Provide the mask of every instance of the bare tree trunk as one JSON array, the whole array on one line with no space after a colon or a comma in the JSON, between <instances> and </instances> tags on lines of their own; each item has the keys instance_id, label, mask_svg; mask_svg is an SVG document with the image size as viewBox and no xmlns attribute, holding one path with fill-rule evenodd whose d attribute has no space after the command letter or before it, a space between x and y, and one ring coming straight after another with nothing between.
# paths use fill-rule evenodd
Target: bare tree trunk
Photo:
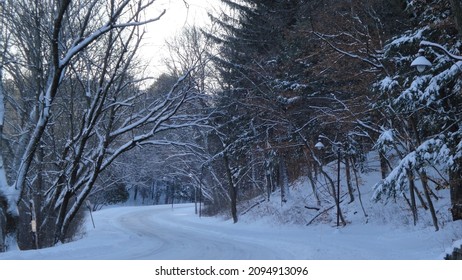
<instances>
[{"instance_id":1,"label":"bare tree trunk","mask_svg":"<svg viewBox=\"0 0 462 280\"><path fill-rule=\"evenodd\" d=\"M287 202L288 201L289 191L289 181L287 167L285 162L283 158L279 156L279 182L281 190L281 205Z\"/></svg>"},{"instance_id":2,"label":"bare tree trunk","mask_svg":"<svg viewBox=\"0 0 462 280\"><path fill-rule=\"evenodd\" d=\"M270 201L271 196L273 188L272 175L272 164L270 161L270 159L266 159L265 162L265 169L266 185L266 189L267 201Z\"/></svg>"},{"instance_id":3,"label":"bare tree trunk","mask_svg":"<svg viewBox=\"0 0 462 280\"><path fill-rule=\"evenodd\" d=\"M5 116L5 99L3 83L3 69L4 57L6 50L6 43L4 46L3 35L3 18L0 18L0 47L5 48L0 50L0 252L7 250L5 242L8 236L15 238L16 225L15 221L17 220L16 214L11 212L10 202L7 193L11 187L8 183L6 168L4 164L4 159L3 155L4 149L4 139L3 132ZM3 17L4 3L0 1L0 16Z\"/></svg>"},{"instance_id":4,"label":"bare tree trunk","mask_svg":"<svg viewBox=\"0 0 462 280\"><path fill-rule=\"evenodd\" d=\"M352 186L351 179L351 171L349 157L345 156L344 158L345 162L345 169L347 185L349 195L350 199L349 203L355 202L354 201L354 190Z\"/></svg>"},{"instance_id":5,"label":"bare tree trunk","mask_svg":"<svg viewBox=\"0 0 462 280\"><path fill-rule=\"evenodd\" d=\"M5 244L5 240L6 218L4 212L4 207L1 205L0 206L0 252L2 252L6 251ZM1 202L0 202L0 204L4 204Z\"/></svg>"},{"instance_id":6,"label":"bare tree trunk","mask_svg":"<svg viewBox=\"0 0 462 280\"><path fill-rule=\"evenodd\" d=\"M56 225L55 230L55 238L54 242L58 244L59 241L64 242L64 236L61 235L61 232L66 214L68 209L69 201L72 196L71 192L66 192L66 193L63 198L60 206Z\"/></svg>"},{"instance_id":7,"label":"bare tree trunk","mask_svg":"<svg viewBox=\"0 0 462 280\"><path fill-rule=\"evenodd\" d=\"M435 209L431 198L430 191L430 187L428 183L428 179L427 175L425 171L421 172L420 171L420 175L422 183L424 189L424 193L427 200L432 218L433 224L437 232L439 229L438 222Z\"/></svg>"},{"instance_id":8,"label":"bare tree trunk","mask_svg":"<svg viewBox=\"0 0 462 280\"><path fill-rule=\"evenodd\" d=\"M17 247L17 228L18 224L19 216L14 213L10 212L8 208L8 203L4 201L2 197L0 197L0 224L1 228L0 229L2 237L0 241L0 246L3 250L7 250L12 248L7 248L7 245ZM8 244L5 242L8 241Z\"/></svg>"},{"instance_id":9,"label":"bare tree trunk","mask_svg":"<svg viewBox=\"0 0 462 280\"><path fill-rule=\"evenodd\" d=\"M8 208L6 199L3 195L3 190L9 187L7 181L6 172L3 159L3 129L5 109L5 103L3 87L3 50L0 50L0 253L6 250L5 246L6 230L6 215ZM2 38L3 32L2 28L0 28L0 42L2 42ZM0 13L3 7L0 2Z\"/></svg>"},{"instance_id":10,"label":"bare tree trunk","mask_svg":"<svg viewBox=\"0 0 462 280\"><path fill-rule=\"evenodd\" d=\"M328 180L329 184L331 187L331 191L332 195L334 198L335 204L337 207L339 217L341 221L344 226L346 225L346 222L343 216L340 205L340 202L337 197L337 193L335 189L335 185L333 180L321 167L320 169L320 173L324 175L324 177Z\"/></svg>"},{"instance_id":11,"label":"bare tree trunk","mask_svg":"<svg viewBox=\"0 0 462 280\"><path fill-rule=\"evenodd\" d=\"M229 190L229 194L231 201L231 213L233 220L234 224L238 222L237 207L237 189L234 183L233 176L228 156L227 152L225 150L223 157L225 165L227 179L228 179Z\"/></svg>"},{"instance_id":12,"label":"bare tree trunk","mask_svg":"<svg viewBox=\"0 0 462 280\"><path fill-rule=\"evenodd\" d=\"M422 196L422 195L418 189L419 188L414 188L415 193L421 204L424 209L427 210L428 208L428 207L425 201Z\"/></svg>"},{"instance_id":13,"label":"bare tree trunk","mask_svg":"<svg viewBox=\"0 0 462 280\"><path fill-rule=\"evenodd\" d=\"M308 165L307 175L309 182L310 182L313 193L316 199L317 206L321 206L321 201L318 193L316 181L314 180L313 173L313 169L312 165ZM316 177L316 174L315 175Z\"/></svg>"},{"instance_id":14,"label":"bare tree trunk","mask_svg":"<svg viewBox=\"0 0 462 280\"><path fill-rule=\"evenodd\" d=\"M381 173L382 179L385 179L387 176L389 172L389 169L387 160L384 154L380 152L379 154L380 160Z\"/></svg>"},{"instance_id":15,"label":"bare tree trunk","mask_svg":"<svg viewBox=\"0 0 462 280\"><path fill-rule=\"evenodd\" d=\"M458 220L462 220L462 172L461 168L462 160L458 159L456 163L457 168L449 172L449 179L451 199L451 210L452 216L454 221Z\"/></svg>"},{"instance_id":16,"label":"bare tree trunk","mask_svg":"<svg viewBox=\"0 0 462 280\"><path fill-rule=\"evenodd\" d=\"M37 228L37 219L35 203L33 197L30 201L31 222L31 230L35 249L39 249L39 238Z\"/></svg>"},{"instance_id":17,"label":"bare tree trunk","mask_svg":"<svg viewBox=\"0 0 462 280\"><path fill-rule=\"evenodd\" d=\"M358 192L358 196L359 200L364 216L367 218L368 216L366 212L362 201L362 197L360 188L358 176L356 167L353 163L353 171L355 178L356 188Z\"/></svg>"},{"instance_id":18,"label":"bare tree trunk","mask_svg":"<svg viewBox=\"0 0 462 280\"><path fill-rule=\"evenodd\" d=\"M3 18L4 6L4 2L0 2L0 47L3 47L0 50L0 253L6 250L5 242L9 229L7 228L8 212L9 210L8 199L5 194L4 190L10 187L8 183L4 162L3 153L4 149L3 140L3 132L5 113L5 100L3 82L3 73L4 57L6 50L6 45L3 38L4 32L4 23Z\"/></svg>"},{"instance_id":19,"label":"bare tree trunk","mask_svg":"<svg viewBox=\"0 0 462 280\"><path fill-rule=\"evenodd\" d=\"M310 158L307 153L311 152L306 143L305 144L304 154L307 164L307 175L309 182L310 182L313 193L316 199L317 205L318 207L321 206L321 201L319 195L316 180L313 178L317 178L317 164L312 164L317 161L314 159L315 155L312 155Z\"/></svg>"},{"instance_id":20,"label":"bare tree trunk","mask_svg":"<svg viewBox=\"0 0 462 280\"><path fill-rule=\"evenodd\" d=\"M411 213L412 211L414 225L416 225L418 220L418 215L416 203L415 192L415 187L414 176L411 170L406 170L409 183L410 200L411 206Z\"/></svg>"},{"instance_id":21,"label":"bare tree trunk","mask_svg":"<svg viewBox=\"0 0 462 280\"><path fill-rule=\"evenodd\" d=\"M252 164L250 168L251 168L251 185L254 191L258 189L258 187L257 180L258 182L257 176L257 172L256 165L253 163L257 160L255 160L256 157L255 152L251 152L251 162Z\"/></svg>"}]
</instances>

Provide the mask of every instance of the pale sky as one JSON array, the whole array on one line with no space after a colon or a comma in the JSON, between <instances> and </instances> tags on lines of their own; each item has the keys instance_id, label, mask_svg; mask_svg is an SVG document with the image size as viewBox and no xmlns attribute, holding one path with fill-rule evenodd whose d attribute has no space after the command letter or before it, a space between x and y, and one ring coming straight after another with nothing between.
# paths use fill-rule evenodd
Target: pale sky
<instances>
[{"instance_id":1,"label":"pale sky","mask_svg":"<svg viewBox=\"0 0 462 280\"><path fill-rule=\"evenodd\" d=\"M154 75L162 74L163 68L161 60L165 51L164 44L165 40L171 38L180 32L183 27L194 24L201 25L207 24L208 20L207 11L209 11L221 1L219 0L157 0L152 7L152 13L151 17L157 16L162 10L166 9L166 14L158 21L150 24L146 35L142 52L145 57L150 60L150 68ZM185 4L185 1L188 5L188 8Z\"/></svg>"}]
</instances>

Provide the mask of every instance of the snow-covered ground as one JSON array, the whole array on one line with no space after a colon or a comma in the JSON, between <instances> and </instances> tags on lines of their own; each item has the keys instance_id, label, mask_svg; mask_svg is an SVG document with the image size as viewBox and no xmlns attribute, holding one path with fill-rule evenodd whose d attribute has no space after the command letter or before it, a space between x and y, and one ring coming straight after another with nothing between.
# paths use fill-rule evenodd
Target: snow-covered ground
<instances>
[{"instance_id":1,"label":"snow-covered ground","mask_svg":"<svg viewBox=\"0 0 462 280\"><path fill-rule=\"evenodd\" d=\"M380 226L376 224L353 224L338 229L329 225L299 226L272 226L262 223L242 223L234 224L219 218L200 218L194 214L194 205L162 206L120 207L105 209L94 213L96 229L88 220L85 235L79 240L52 248L33 251L11 251L0 255L0 259L51 259L94 260L103 259L107 260L156 259L172 260L177 259L197 260L212 259L305 259L312 260L359 259L363 260L376 259L442 259L445 251L453 245L456 232L462 232L462 223L453 223L436 232L430 228Z\"/></svg>"},{"instance_id":2,"label":"snow-covered ground","mask_svg":"<svg viewBox=\"0 0 462 280\"><path fill-rule=\"evenodd\" d=\"M408 208L400 196L387 203L372 201L373 187L380 179L377 166L370 165L365 168L370 170L359 177L362 205L360 201L358 189L354 194L355 200L350 203L346 192L345 179L341 178L342 188L342 203L341 208L347 223L346 227L336 227L336 212L328 187L320 181L317 190L322 205L318 205L308 180L302 178L291 185L288 202L281 204L279 192L274 192L270 200L260 203L261 197L239 204L239 222L234 225L228 217L199 217L195 214L194 204L183 204L152 206L126 206L107 208L93 213L96 229L88 217L83 233L76 241L46 249L0 253L0 259L101 260L297 260L435 260L441 259L456 246L462 246L462 221L452 222L449 210L449 190L437 190L438 200L434 201L440 229L435 231L430 214L423 207L419 207L419 219L415 227ZM336 174L334 164L324 167L329 174Z\"/></svg>"}]
</instances>

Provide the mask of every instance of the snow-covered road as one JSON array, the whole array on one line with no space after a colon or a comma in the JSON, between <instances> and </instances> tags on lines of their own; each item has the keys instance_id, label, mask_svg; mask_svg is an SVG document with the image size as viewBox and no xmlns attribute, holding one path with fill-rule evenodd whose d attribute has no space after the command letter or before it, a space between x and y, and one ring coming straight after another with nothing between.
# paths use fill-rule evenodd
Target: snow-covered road
<instances>
[{"instance_id":1,"label":"snow-covered road","mask_svg":"<svg viewBox=\"0 0 462 280\"><path fill-rule=\"evenodd\" d=\"M143 208L133 208L134 212L125 213L118 216L112 226L126 232L130 240L119 242L121 248L125 242L132 244L124 258L128 259L266 259L274 259L290 257L295 257L287 252L280 252L264 244L259 245L254 238L246 238L246 233L228 231L224 228L206 222L202 223L192 221L187 219L193 210L190 206L175 206L173 209L169 207Z\"/></svg>"},{"instance_id":2,"label":"snow-covered road","mask_svg":"<svg viewBox=\"0 0 462 280\"><path fill-rule=\"evenodd\" d=\"M168 206L111 208L94 213L96 228L92 227L90 222L86 227L87 233L79 240L52 248L33 251L17 251L0 254L0 259L126 259L220 259L292 259L297 257L287 251L282 251L272 248L267 239L260 241L257 235L264 235L265 232L257 233L253 227L251 231L236 230L226 222L220 222L214 226L215 219L205 218L200 219L193 214L194 210L194 205L176 205L172 208Z\"/></svg>"},{"instance_id":3,"label":"snow-covered road","mask_svg":"<svg viewBox=\"0 0 462 280\"><path fill-rule=\"evenodd\" d=\"M215 218L200 218L194 215L194 205L161 206L130 207L110 208L94 213L96 227L94 230L90 221L86 227L87 233L79 240L52 248L33 251L16 251L0 254L0 259L117 259L124 260L135 259L166 260L187 259L191 260L214 259L218 260L222 259L437 259L441 257L445 249L451 246L454 238L454 231L462 229L462 224L458 223L437 232L430 229L406 228L392 228L380 225L364 224L351 224L344 228L336 229L329 225L322 225L306 227L286 227L257 224L232 223Z\"/></svg>"}]
</instances>

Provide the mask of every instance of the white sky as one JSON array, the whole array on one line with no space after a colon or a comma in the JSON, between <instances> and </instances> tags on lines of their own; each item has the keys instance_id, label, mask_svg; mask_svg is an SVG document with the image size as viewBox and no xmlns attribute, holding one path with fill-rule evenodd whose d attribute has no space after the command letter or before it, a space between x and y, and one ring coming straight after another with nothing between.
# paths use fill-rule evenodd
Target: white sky
<instances>
[{"instance_id":1,"label":"white sky","mask_svg":"<svg viewBox=\"0 0 462 280\"><path fill-rule=\"evenodd\" d=\"M183 27L194 24L203 25L207 23L208 21L207 11L209 11L221 1L218 0L157 0L152 7L152 13L151 17L156 17L161 11L165 9L166 13L160 20L149 25L142 51L145 58L151 61L149 69L155 76L163 72L163 66L161 60L165 51L164 42L168 39L179 33ZM188 5L188 8L185 4L185 1Z\"/></svg>"}]
</instances>

